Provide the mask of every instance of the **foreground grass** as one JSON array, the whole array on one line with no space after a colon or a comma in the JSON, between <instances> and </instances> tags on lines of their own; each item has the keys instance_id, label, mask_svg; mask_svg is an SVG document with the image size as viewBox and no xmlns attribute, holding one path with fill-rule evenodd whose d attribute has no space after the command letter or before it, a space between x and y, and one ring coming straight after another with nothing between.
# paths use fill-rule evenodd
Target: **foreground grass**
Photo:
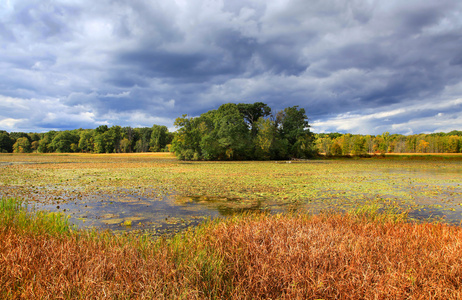
<instances>
[{"instance_id":1,"label":"foreground grass","mask_svg":"<svg viewBox=\"0 0 462 300\"><path fill-rule=\"evenodd\" d=\"M206 298L257 299L261 298L288 299L460 299L462 295L462 228L440 224L418 224L405 222L397 215L378 214L373 211L361 211L349 214L297 215L255 215L239 216L216 222L209 222L195 229L174 237L154 240L131 236L113 236L108 233L74 231L68 226L62 226L62 219L41 214L29 214L13 199L2 199L0 216L0 298L12 299L19 298L71 298L75 299L98 298L124 299L149 298L202 299ZM51 230L53 221L60 230ZM46 231L41 224L48 224Z\"/></svg>"}]
</instances>

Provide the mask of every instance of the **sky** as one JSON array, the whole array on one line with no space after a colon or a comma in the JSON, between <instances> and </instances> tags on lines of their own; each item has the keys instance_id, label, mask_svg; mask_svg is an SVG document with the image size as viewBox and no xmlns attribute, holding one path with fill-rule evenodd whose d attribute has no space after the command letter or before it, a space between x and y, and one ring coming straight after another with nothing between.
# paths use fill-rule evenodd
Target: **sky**
<instances>
[{"instance_id":1,"label":"sky","mask_svg":"<svg viewBox=\"0 0 462 300\"><path fill-rule=\"evenodd\" d=\"M373 135L385 132L411 134L462 130L462 1L458 0L318 0L225 0L221 1L201 0L0 0L0 130L30 132L111 126L150 127L154 124L167 126L172 132L174 120L184 114L194 117L228 102L245 103L264 102L276 112L290 106L304 107L313 133L336 132Z\"/></svg>"}]
</instances>

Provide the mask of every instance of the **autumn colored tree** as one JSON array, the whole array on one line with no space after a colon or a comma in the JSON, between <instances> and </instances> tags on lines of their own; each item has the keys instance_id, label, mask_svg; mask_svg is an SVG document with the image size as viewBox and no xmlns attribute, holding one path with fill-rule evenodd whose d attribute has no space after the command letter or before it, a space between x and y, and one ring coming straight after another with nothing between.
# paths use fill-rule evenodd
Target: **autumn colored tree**
<instances>
[{"instance_id":1,"label":"autumn colored tree","mask_svg":"<svg viewBox=\"0 0 462 300\"><path fill-rule=\"evenodd\" d=\"M24 137L21 137L17 139L13 146L13 152L16 153L30 153L31 151L31 144L28 138Z\"/></svg>"},{"instance_id":2,"label":"autumn colored tree","mask_svg":"<svg viewBox=\"0 0 462 300\"><path fill-rule=\"evenodd\" d=\"M422 139L421 139L418 144L417 147L417 151L420 153L427 153L429 145L430 144L426 141Z\"/></svg>"}]
</instances>

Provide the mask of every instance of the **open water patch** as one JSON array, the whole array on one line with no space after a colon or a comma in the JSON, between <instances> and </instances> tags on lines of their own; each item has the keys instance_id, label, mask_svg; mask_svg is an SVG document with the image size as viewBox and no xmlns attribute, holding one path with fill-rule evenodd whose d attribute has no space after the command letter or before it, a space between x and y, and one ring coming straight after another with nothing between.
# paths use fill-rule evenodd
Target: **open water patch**
<instances>
[{"instance_id":1,"label":"open water patch","mask_svg":"<svg viewBox=\"0 0 462 300\"><path fill-rule=\"evenodd\" d=\"M30 201L30 208L55 212L60 212L68 216L71 223L82 229L109 230L113 232L134 232L151 234L156 236L175 233L192 226L196 226L205 220L226 217L233 214L254 211L271 212L271 208L267 206L261 201L256 201L237 199L231 199L223 197L199 197L195 196L183 197L172 195L167 195L153 199L141 196L133 192L129 193L114 194L98 194L88 195L79 199L66 196L65 201L62 196L60 200L44 203L40 201Z\"/></svg>"}]
</instances>

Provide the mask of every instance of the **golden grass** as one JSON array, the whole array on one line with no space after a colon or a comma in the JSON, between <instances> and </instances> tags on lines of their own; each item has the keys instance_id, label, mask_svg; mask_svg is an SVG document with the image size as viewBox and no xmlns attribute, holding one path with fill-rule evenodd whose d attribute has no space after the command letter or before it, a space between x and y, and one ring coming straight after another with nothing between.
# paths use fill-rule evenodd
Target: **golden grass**
<instances>
[{"instance_id":1,"label":"golden grass","mask_svg":"<svg viewBox=\"0 0 462 300\"><path fill-rule=\"evenodd\" d=\"M117 237L106 234L95 234L80 232L65 236L39 235L21 231L12 226L0 228L0 298L73 298L134 299L145 298L168 299L392 299L462 299L462 228L440 224L417 224L400 221L393 217L363 214L325 214L316 216L296 215L252 215L236 217L217 222L211 222L170 239L152 240L125 236Z\"/></svg>"}]
</instances>

